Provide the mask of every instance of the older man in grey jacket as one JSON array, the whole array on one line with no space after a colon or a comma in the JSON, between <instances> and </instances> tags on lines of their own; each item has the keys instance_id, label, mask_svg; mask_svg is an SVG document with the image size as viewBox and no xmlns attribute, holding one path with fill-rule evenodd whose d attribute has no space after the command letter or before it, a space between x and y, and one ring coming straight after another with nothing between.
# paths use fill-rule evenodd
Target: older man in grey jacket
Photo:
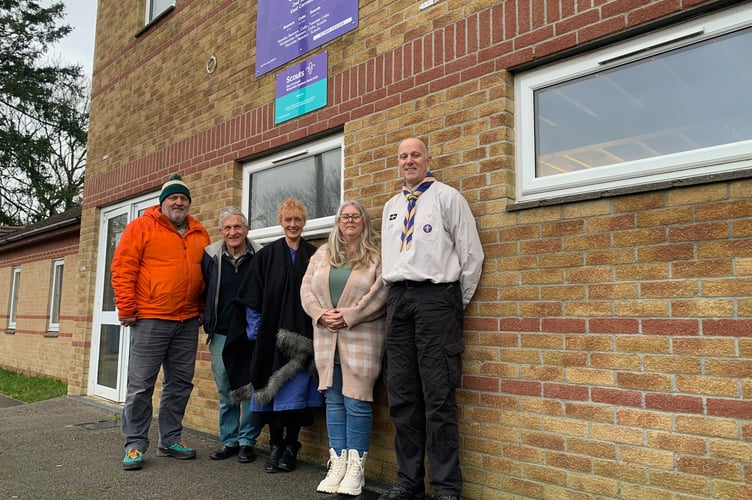
<instances>
[{"instance_id":1,"label":"older man in grey jacket","mask_svg":"<svg viewBox=\"0 0 752 500\"><path fill-rule=\"evenodd\" d=\"M207 292L203 327L208 336L207 341L210 349L212 370L219 395L219 430L223 448L210 454L212 460L223 460L238 454L238 462L249 463L256 459L255 446L260 430L251 425L250 400L245 400L238 404L230 399L230 383L224 363L222 354L234 306L233 300L255 253L261 246L247 238L249 229L245 215L238 208L228 208L219 215L219 229L222 239L206 247L202 263L202 270Z\"/></svg>"}]
</instances>

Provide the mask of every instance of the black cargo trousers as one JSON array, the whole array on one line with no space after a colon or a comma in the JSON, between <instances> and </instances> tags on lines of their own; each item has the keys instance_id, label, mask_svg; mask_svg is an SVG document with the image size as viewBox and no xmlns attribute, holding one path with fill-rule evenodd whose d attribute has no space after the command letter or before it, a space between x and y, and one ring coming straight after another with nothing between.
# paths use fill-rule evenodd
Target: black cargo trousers
<instances>
[{"instance_id":1,"label":"black cargo trousers","mask_svg":"<svg viewBox=\"0 0 752 500\"><path fill-rule=\"evenodd\" d=\"M397 485L415 493L424 492L424 456L428 456L429 482L437 495L461 495L462 475L458 454L458 430L455 392L461 378L461 354L464 349L462 334L464 310L459 283L441 283L403 281L392 284L387 297L386 381L390 413L396 432L395 445L398 468Z\"/></svg>"}]
</instances>

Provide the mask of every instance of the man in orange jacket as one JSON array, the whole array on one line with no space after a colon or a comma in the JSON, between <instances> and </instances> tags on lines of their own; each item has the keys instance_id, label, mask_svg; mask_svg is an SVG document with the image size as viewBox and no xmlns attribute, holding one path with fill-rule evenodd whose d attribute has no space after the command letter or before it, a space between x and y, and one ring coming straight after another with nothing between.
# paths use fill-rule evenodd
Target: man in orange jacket
<instances>
[{"instance_id":1,"label":"man in orange jacket","mask_svg":"<svg viewBox=\"0 0 752 500\"><path fill-rule=\"evenodd\" d=\"M127 470L142 469L143 456L149 445L148 434L153 412L152 397L160 367L164 370L163 388L159 408L159 441L156 455L185 459L195 458L196 452L184 444L181 438L183 417L192 390L200 317L204 305L201 297L204 287L201 264L204 248L211 242L207 232L197 220L188 214L191 203L190 191L178 174L173 174L163 186L159 197L160 205L151 207L125 228L112 260L112 283L120 324L131 328L127 393L121 421L121 430L125 440L125 456L121 466Z\"/></svg>"}]
</instances>

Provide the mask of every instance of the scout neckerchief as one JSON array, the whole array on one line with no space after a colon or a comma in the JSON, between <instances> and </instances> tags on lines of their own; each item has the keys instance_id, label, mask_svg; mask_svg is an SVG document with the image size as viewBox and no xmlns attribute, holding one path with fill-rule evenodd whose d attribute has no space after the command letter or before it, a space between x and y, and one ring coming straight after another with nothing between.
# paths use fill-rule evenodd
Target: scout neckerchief
<instances>
[{"instance_id":1,"label":"scout neckerchief","mask_svg":"<svg viewBox=\"0 0 752 500\"><path fill-rule=\"evenodd\" d=\"M429 188L435 180L434 176L431 172L427 172L425 177L419 186L412 191L408 189L406 183L403 183L402 190L408 201L407 207L402 229L401 238L401 244L400 251L410 249L412 242L412 237L414 229L414 222L416 210L416 203L419 196Z\"/></svg>"}]
</instances>

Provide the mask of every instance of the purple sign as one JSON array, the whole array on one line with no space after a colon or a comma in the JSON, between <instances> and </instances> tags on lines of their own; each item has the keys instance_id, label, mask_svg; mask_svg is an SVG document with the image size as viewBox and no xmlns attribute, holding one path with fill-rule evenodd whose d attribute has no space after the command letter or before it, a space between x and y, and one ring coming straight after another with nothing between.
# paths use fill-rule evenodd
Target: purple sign
<instances>
[{"instance_id":1,"label":"purple sign","mask_svg":"<svg viewBox=\"0 0 752 500\"><path fill-rule=\"evenodd\" d=\"M260 76L312 50L337 37L358 27L358 0L258 0L258 7L256 46L256 77Z\"/></svg>"},{"instance_id":2,"label":"purple sign","mask_svg":"<svg viewBox=\"0 0 752 500\"><path fill-rule=\"evenodd\" d=\"M283 71L277 75L276 97L280 98L323 79L327 79L328 61L328 53L325 52L314 57L295 66Z\"/></svg>"}]
</instances>

